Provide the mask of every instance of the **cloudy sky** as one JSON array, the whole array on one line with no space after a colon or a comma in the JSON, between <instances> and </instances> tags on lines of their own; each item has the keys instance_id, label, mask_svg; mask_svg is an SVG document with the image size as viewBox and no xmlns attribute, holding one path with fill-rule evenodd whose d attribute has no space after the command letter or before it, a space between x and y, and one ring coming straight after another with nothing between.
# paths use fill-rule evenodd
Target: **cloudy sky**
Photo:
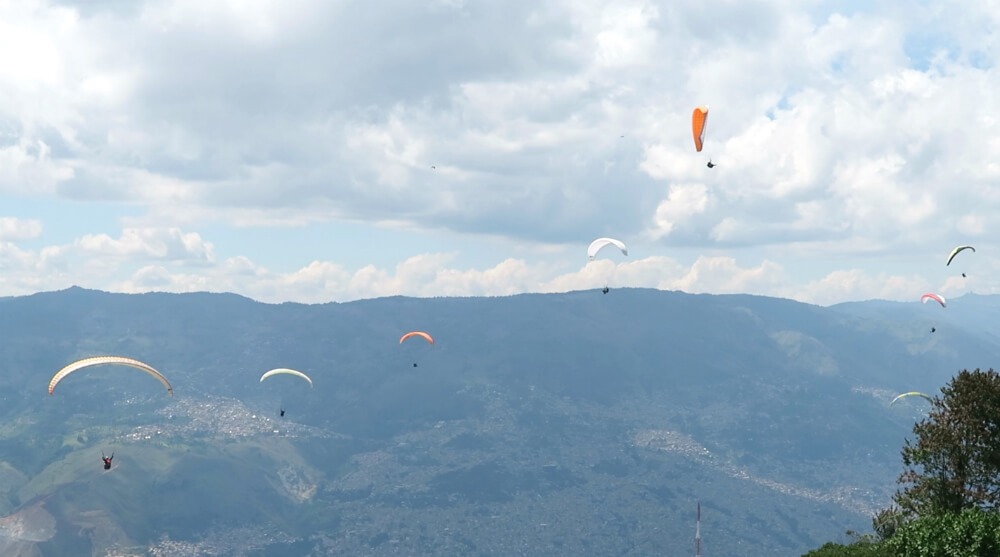
<instances>
[{"instance_id":1,"label":"cloudy sky","mask_svg":"<svg viewBox=\"0 0 1000 557\"><path fill-rule=\"evenodd\" d=\"M748 292L824 304L871 298L915 300L923 293L1000 292L1000 147L998 1L828 2L816 0L620 0L20 0L0 1L0 295L19 295L77 285L109 291L233 291L265 302L326 302L385 296L497 295L632 286L714 293ZM704 151L694 152L690 112L704 103L711 107ZM627 243L628 257L607 248L588 263L587 245L605 235ZM977 247L946 267L946 255L960 243Z\"/></svg>"}]
</instances>

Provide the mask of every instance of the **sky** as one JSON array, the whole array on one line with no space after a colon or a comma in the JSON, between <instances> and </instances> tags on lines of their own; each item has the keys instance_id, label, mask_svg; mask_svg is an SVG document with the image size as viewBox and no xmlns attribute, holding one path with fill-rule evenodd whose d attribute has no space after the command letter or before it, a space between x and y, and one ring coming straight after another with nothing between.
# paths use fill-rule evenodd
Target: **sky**
<instances>
[{"instance_id":1,"label":"sky","mask_svg":"<svg viewBox=\"0 0 1000 557\"><path fill-rule=\"evenodd\" d=\"M78 0L0 0L0 296L22 295L77 286L115 292L233 292L264 302L324 303L388 296L489 296L621 287L777 296L823 305L866 299L916 301L923 294L1000 293L1000 147L998 1L828 2L817 0L703 0L696 2L625 0ZM700 105L710 106L704 150L694 151L690 113ZM586 247L600 236L625 242L628 254L606 247L590 262ZM976 247L945 266L952 248L968 244Z\"/></svg>"}]
</instances>

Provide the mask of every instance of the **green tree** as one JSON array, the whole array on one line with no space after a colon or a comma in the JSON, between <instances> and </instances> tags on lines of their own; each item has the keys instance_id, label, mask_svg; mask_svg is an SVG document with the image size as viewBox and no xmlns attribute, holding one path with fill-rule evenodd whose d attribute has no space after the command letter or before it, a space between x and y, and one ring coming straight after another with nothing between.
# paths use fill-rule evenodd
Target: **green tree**
<instances>
[{"instance_id":1,"label":"green tree","mask_svg":"<svg viewBox=\"0 0 1000 557\"><path fill-rule=\"evenodd\" d=\"M966 508L996 509L1000 503L1000 374L991 369L987 371L961 370L942 390L942 395L934 399L929 415L914 426L915 441L907 440L902 450L902 459L906 469L898 481L904 486L894 497L902 512L910 518L960 512Z\"/></svg>"},{"instance_id":2,"label":"green tree","mask_svg":"<svg viewBox=\"0 0 1000 557\"><path fill-rule=\"evenodd\" d=\"M995 557L1000 554L1000 513L986 511L976 508L969 508L959 513L944 513L922 517L902 525L893 537L881 544L882 552L874 555L884 555L888 557Z\"/></svg>"},{"instance_id":3,"label":"green tree","mask_svg":"<svg viewBox=\"0 0 1000 557\"><path fill-rule=\"evenodd\" d=\"M995 557L1000 554L1000 513L974 508L969 508L959 513L943 513L921 517L899 525L893 536L889 540L877 541L871 536L859 536L851 543L847 545L828 543L802 557Z\"/></svg>"},{"instance_id":4,"label":"green tree","mask_svg":"<svg viewBox=\"0 0 1000 557\"><path fill-rule=\"evenodd\" d=\"M829 542L817 549L804 554L803 557L881 557L886 554L879 543L876 543L869 539L863 538L846 545Z\"/></svg>"},{"instance_id":5,"label":"green tree","mask_svg":"<svg viewBox=\"0 0 1000 557\"><path fill-rule=\"evenodd\" d=\"M878 539L883 541L892 537L900 526L906 522L906 515L897 507L894 506L883 510L876 514L872 519L872 527L874 532Z\"/></svg>"}]
</instances>

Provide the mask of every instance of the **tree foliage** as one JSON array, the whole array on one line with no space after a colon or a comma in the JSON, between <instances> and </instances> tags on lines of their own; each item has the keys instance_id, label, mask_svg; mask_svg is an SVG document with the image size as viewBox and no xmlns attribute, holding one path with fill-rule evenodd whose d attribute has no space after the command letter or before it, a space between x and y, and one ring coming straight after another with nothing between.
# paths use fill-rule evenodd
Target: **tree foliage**
<instances>
[{"instance_id":1,"label":"tree foliage","mask_svg":"<svg viewBox=\"0 0 1000 557\"><path fill-rule=\"evenodd\" d=\"M830 542L815 550L806 553L803 557L881 557L884 555L882 546L869 539L860 539L846 545Z\"/></svg>"},{"instance_id":2,"label":"tree foliage","mask_svg":"<svg viewBox=\"0 0 1000 557\"><path fill-rule=\"evenodd\" d=\"M994 557L1000 554L1000 513L986 511L976 508L969 508L959 513L944 513L922 517L902 525L893 537L883 542L881 555L889 557Z\"/></svg>"},{"instance_id":3,"label":"tree foliage","mask_svg":"<svg viewBox=\"0 0 1000 557\"><path fill-rule=\"evenodd\" d=\"M878 541L869 536L862 536L848 545L828 543L802 557L994 557L1000 554L1000 513L970 507L959 513L944 513L917 518L899 526L894 535L889 539Z\"/></svg>"},{"instance_id":4,"label":"tree foliage","mask_svg":"<svg viewBox=\"0 0 1000 557\"><path fill-rule=\"evenodd\" d=\"M996 509L1000 503L1000 374L991 369L986 371L977 370L962 370L941 390L942 394L933 401L933 407L928 416L914 426L915 441L907 440L901 452L906 469L898 481L904 486L895 496L895 501L907 517L921 517L944 513L957 513L967 508Z\"/></svg>"},{"instance_id":5,"label":"tree foliage","mask_svg":"<svg viewBox=\"0 0 1000 557\"><path fill-rule=\"evenodd\" d=\"M906 521L906 515L897 507L894 506L883 510L878 513L873 517L872 522L873 531L879 540L885 540L891 538L895 533Z\"/></svg>"}]
</instances>

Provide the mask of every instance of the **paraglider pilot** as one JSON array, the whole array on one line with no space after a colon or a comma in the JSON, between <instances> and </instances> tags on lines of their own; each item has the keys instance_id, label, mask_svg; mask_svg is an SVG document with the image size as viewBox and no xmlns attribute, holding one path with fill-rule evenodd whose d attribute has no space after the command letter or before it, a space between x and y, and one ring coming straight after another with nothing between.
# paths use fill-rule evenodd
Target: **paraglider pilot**
<instances>
[{"instance_id":1,"label":"paraglider pilot","mask_svg":"<svg viewBox=\"0 0 1000 557\"><path fill-rule=\"evenodd\" d=\"M609 291L610 290L608 286L604 286L606 287L603 287L602 292L603 294L607 294Z\"/></svg>"},{"instance_id":2,"label":"paraglider pilot","mask_svg":"<svg viewBox=\"0 0 1000 557\"><path fill-rule=\"evenodd\" d=\"M112 462L114 455L114 451L110 457L106 456L105 455L102 450L102 459L104 464L103 465L104 470L110 470L112 463Z\"/></svg>"},{"instance_id":3,"label":"paraglider pilot","mask_svg":"<svg viewBox=\"0 0 1000 557\"><path fill-rule=\"evenodd\" d=\"M280 409L280 415L282 418L285 414L285 411L282 407L282 409Z\"/></svg>"},{"instance_id":4,"label":"paraglider pilot","mask_svg":"<svg viewBox=\"0 0 1000 557\"><path fill-rule=\"evenodd\" d=\"M707 167L710 168L710 169L715 167L716 165L710 159L707 164Z\"/></svg>"}]
</instances>

